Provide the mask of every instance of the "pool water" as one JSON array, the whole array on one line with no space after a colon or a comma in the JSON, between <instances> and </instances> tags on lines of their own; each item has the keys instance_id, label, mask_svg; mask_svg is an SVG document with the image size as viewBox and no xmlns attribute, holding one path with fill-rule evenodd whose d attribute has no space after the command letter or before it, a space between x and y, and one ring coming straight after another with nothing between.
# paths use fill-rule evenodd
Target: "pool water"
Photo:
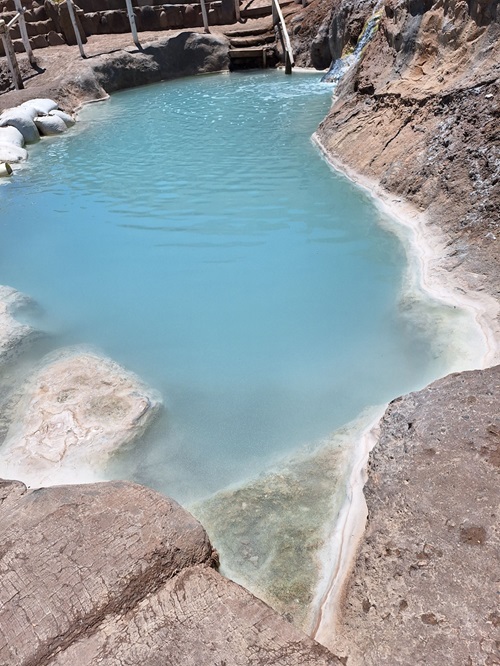
<instances>
[{"instance_id":1,"label":"pool water","mask_svg":"<svg viewBox=\"0 0 500 666\"><path fill-rule=\"evenodd\" d=\"M146 440L118 461L113 474L126 474L185 502L197 500L261 471L277 459L323 438L369 405L378 404L425 382L432 374L435 361L430 339L409 325L398 309L406 258L399 240L379 225L380 213L360 190L330 169L309 139L330 106L331 88L314 75L265 72L202 76L117 93L108 101L83 108L76 130L32 147L29 164L0 193L0 280L32 296L44 309L43 327L52 333L54 346L88 342L136 373L162 393L167 409Z\"/></svg>"}]
</instances>

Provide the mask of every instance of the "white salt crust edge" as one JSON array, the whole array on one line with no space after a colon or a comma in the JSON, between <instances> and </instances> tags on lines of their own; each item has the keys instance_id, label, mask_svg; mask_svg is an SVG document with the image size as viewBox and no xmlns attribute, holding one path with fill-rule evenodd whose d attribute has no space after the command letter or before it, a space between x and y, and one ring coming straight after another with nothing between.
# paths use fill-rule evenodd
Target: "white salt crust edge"
<instances>
[{"instance_id":1,"label":"white salt crust edge","mask_svg":"<svg viewBox=\"0 0 500 666\"><path fill-rule=\"evenodd\" d=\"M442 263L448 238L435 227L430 226L428 217L407 203L387 192L375 181L361 175L332 156L316 132L312 138L324 158L333 170L345 176L368 194L386 218L393 232L401 238L408 256L409 269L415 285L430 299L461 310L468 314L481 343L471 349L463 368L457 358L448 371L486 368L500 361L500 327L498 321L500 306L497 300L485 292L471 291L458 267L454 270L452 279ZM364 534L367 515L367 507L363 491L367 478L367 465L370 452L378 442L380 421L388 405L383 405L370 423L364 427L353 444L351 467L346 489L346 498L324 548L321 559L323 571L313 604L314 616L309 635L328 648L333 648L346 584L355 562L357 552Z\"/></svg>"}]
</instances>

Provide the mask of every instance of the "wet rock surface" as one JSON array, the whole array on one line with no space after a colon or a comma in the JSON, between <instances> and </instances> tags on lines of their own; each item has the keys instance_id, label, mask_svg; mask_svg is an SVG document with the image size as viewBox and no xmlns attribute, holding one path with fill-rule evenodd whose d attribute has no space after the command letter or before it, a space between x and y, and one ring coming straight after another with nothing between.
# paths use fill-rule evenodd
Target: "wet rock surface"
<instances>
[{"instance_id":1,"label":"wet rock surface","mask_svg":"<svg viewBox=\"0 0 500 666\"><path fill-rule=\"evenodd\" d=\"M145 431L161 406L160 397L137 378L109 359L87 351L70 350L58 352L42 360L39 367L18 390L20 397L10 416L12 424L0 449L0 462L3 475L21 478L23 482L36 486L74 480L88 481L101 479L106 462L116 451L139 438Z\"/></svg>"},{"instance_id":2,"label":"wet rock surface","mask_svg":"<svg viewBox=\"0 0 500 666\"><path fill-rule=\"evenodd\" d=\"M321 552L329 535L326 526L334 524L345 497L349 447L351 432L337 433L336 440L312 452L282 462L276 470L262 475L237 487L220 492L192 507L193 512L202 522L209 532L217 535L216 547L223 553L222 571L264 600L298 626L308 631L315 621L315 592L322 574Z\"/></svg>"},{"instance_id":3,"label":"wet rock surface","mask_svg":"<svg viewBox=\"0 0 500 666\"><path fill-rule=\"evenodd\" d=\"M176 503L148 489L127 482L51 487L29 492L20 482L2 481L0 488L0 665L5 666L36 666L91 665L122 666L139 664L188 666L202 664L233 666L272 664L334 666L342 663L324 648L303 635L289 623L238 585L225 579L213 570L217 557L201 525Z\"/></svg>"},{"instance_id":4,"label":"wet rock surface","mask_svg":"<svg viewBox=\"0 0 500 666\"><path fill-rule=\"evenodd\" d=\"M378 665L455 664L493 665L500 663L498 590L500 569L499 488L500 452L500 365L490 369L450 375L419 392L410 394L391 403L382 421L380 439L370 458L369 477L365 490L369 514L367 529L346 594L344 611L337 639L328 643L340 654L348 655L348 664Z\"/></svg>"},{"instance_id":5,"label":"wet rock surface","mask_svg":"<svg viewBox=\"0 0 500 666\"><path fill-rule=\"evenodd\" d=\"M26 296L12 288L7 286L0 286L0 367L10 362L23 351L38 337L38 333L30 326L22 323L15 318L15 313L31 305L31 300Z\"/></svg>"}]
</instances>

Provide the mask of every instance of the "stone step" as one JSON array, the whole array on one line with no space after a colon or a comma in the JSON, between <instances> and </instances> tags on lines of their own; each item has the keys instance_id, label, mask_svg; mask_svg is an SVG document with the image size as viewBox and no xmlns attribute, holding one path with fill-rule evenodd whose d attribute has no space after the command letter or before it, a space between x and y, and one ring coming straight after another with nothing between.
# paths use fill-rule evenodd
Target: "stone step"
<instances>
[{"instance_id":1,"label":"stone step","mask_svg":"<svg viewBox=\"0 0 500 666\"><path fill-rule=\"evenodd\" d=\"M254 58L258 58L262 60L264 52L268 49L261 47L251 47L249 48L233 48L229 50L229 55L231 59Z\"/></svg>"},{"instance_id":2,"label":"stone step","mask_svg":"<svg viewBox=\"0 0 500 666\"><path fill-rule=\"evenodd\" d=\"M272 9L270 5L266 5L259 7L250 7L247 9L241 9L240 14L241 18L247 19L260 18L272 15Z\"/></svg>"},{"instance_id":3,"label":"stone step","mask_svg":"<svg viewBox=\"0 0 500 666\"><path fill-rule=\"evenodd\" d=\"M231 46L235 48L246 48L256 46L261 46L267 44L273 43L276 39L274 34L263 34L259 35L249 35L245 37L231 37L230 42Z\"/></svg>"},{"instance_id":4,"label":"stone step","mask_svg":"<svg viewBox=\"0 0 500 666\"><path fill-rule=\"evenodd\" d=\"M237 37L242 37L256 35L262 35L269 32L270 28L266 27L260 28L247 28L243 29L229 30L224 33L228 38Z\"/></svg>"},{"instance_id":5,"label":"stone step","mask_svg":"<svg viewBox=\"0 0 500 666\"><path fill-rule=\"evenodd\" d=\"M260 18L272 15L272 5L265 5L252 7L247 5L247 8L242 8L240 12L241 18L247 19ZM295 0L284 0L279 3L285 17L287 9L289 12L290 10L294 11L297 7Z\"/></svg>"}]
</instances>

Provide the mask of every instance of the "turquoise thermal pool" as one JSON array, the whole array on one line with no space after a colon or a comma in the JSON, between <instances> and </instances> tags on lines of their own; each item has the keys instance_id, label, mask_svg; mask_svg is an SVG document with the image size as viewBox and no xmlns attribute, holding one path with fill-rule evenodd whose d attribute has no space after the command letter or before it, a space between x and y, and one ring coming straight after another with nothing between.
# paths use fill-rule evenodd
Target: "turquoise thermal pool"
<instances>
[{"instance_id":1,"label":"turquoise thermal pool","mask_svg":"<svg viewBox=\"0 0 500 666\"><path fill-rule=\"evenodd\" d=\"M61 138L45 139L31 150L29 165L1 190L0 281L31 295L43 310L36 324L49 333L51 347L82 343L93 345L137 374L161 392L167 409L146 440L122 457L108 473L129 476L184 501L194 501L258 473L283 456L322 439L370 405L379 404L426 381L436 371L431 344L398 309L406 260L400 242L379 225L380 213L357 187L331 171L309 139L330 105L331 89L312 74L271 72L205 76L156 85L115 94L110 100L83 108L77 128Z\"/></svg>"}]
</instances>

